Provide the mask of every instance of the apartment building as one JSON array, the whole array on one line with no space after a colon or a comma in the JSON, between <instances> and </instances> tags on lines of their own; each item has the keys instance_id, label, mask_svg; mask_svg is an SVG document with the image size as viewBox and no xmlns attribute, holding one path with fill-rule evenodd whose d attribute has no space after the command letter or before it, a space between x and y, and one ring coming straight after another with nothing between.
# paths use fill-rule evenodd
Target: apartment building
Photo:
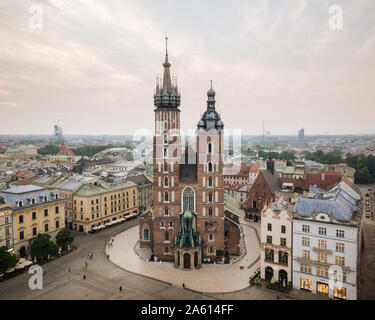
<instances>
[{"instance_id":1,"label":"apartment building","mask_svg":"<svg viewBox=\"0 0 375 320\"><path fill-rule=\"evenodd\" d=\"M356 199L350 194L341 188L322 194L317 194L311 198L299 198L296 203L293 214L293 288L308 291L314 294L326 295L333 298L353 300L357 300L357 275L359 254L360 232L360 216Z\"/></svg>"},{"instance_id":2,"label":"apartment building","mask_svg":"<svg viewBox=\"0 0 375 320\"><path fill-rule=\"evenodd\" d=\"M8 203L5 201L3 197L0 197L0 247L5 246L9 248L13 248L13 243L12 222L12 206Z\"/></svg>"},{"instance_id":3,"label":"apartment building","mask_svg":"<svg viewBox=\"0 0 375 320\"><path fill-rule=\"evenodd\" d=\"M61 198L56 190L49 190L42 187L31 185L24 185L20 186L15 186L5 189L0 192L0 196L12 206L12 222L13 244L15 252L21 256L27 255L29 247L33 239L40 233L45 233L50 234L53 240L60 230L65 227L64 212L65 200Z\"/></svg>"},{"instance_id":4,"label":"apartment building","mask_svg":"<svg viewBox=\"0 0 375 320\"><path fill-rule=\"evenodd\" d=\"M264 208L261 214L261 278L272 283L277 282L285 287L292 282L292 208L289 202L281 198Z\"/></svg>"},{"instance_id":5,"label":"apartment building","mask_svg":"<svg viewBox=\"0 0 375 320\"><path fill-rule=\"evenodd\" d=\"M102 180L99 180L93 183L84 184L73 193L73 229L82 232L88 232L94 229L93 228L127 216L131 214L138 214L138 197L137 184L130 181L115 183L108 183Z\"/></svg>"}]
</instances>

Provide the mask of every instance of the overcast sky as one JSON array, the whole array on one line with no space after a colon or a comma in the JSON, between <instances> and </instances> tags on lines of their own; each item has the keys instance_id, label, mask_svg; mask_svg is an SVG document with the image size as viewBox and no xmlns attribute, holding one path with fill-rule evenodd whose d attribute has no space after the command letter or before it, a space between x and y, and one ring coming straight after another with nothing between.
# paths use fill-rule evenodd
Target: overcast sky
<instances>
[{"instance_id":1,"label":"overcast sky","mask_svg":"<svg viewBox=\"0 0 375 320\"><path fill-rule=\"evenodd\" d=\"M212 77L216 94L217 106L227 130L238 129L245 133L262 134L262 119L271 134L295 134L303 126L306 134L375 133L375 2L371 0L294 1L286 0L273 1L169 0L63 0L7 0L0 1L0 134L53 134L53 124L60 122L65 134L130 134L141 127L153 130L153 93L156 76L161 76L165 49L164 38L167 31L169 39L169 56L172 74L177 76L181 93L182 129L194 129L206 105L206 94ZM329 29L329 6L339 4L343 9L343 30ZM29 21L35 22L35 13L29 10L33 4L42 9L43 25L42 30L30 28Z\"/></svg>"}]
</instances>

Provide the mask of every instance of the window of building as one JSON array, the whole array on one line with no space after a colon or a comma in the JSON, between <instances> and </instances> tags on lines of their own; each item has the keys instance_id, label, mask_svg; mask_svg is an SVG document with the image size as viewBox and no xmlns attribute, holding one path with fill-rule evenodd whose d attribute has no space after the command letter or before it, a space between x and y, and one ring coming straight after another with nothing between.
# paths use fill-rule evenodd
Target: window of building
<instances>
[{"instance_id":1,"label":"window of building","mask_svg":"<svg viewBox=\"0 0 375 320\"><path fill-rule=\"evenodd\" d=\"M164 180L164 186L168 187L169 186L169 182L168 177L165 177Z\"/></svg>"},{"instance_id":2,"label":"window of building","mask_svg":"<svg viewBox=\"0 0 375 320\"><path fill-rule=\"evenodd\" d=\"M318 252L318 261L325 263L327 262L327 254L325 253Z\"/></svg>"},{"instance_id":3,"label":"window of building","mask_svg":"<svg viewBox=\"0 0 375 320\"><path fill-rule=\"evenodd\" d=\"M32 212L32 220L36 220L37 216L36 217L36 212Z\"/></svg>"},{"instance_id":4,"label":"window of building","mask_svg":"<svg viewBox=\"0 0 375 320\"><path fill-rule=\"evenodd\" d=\"M268 244L272 244L272 236L267 235L266 240Z\"/></svg>"},{"instance_id":5,"label":"window of building","mask_svg":"<svg viewBox=\"0 0 375 320\"><path fill-rule=\"evenodd\" d=\"M321 266L317 266L316 269L316 274L317 276L328 277L329 271L328 273L328 268L326 267Z\"/></svg>"},{"instance_id":6,"label":"window of building","mask_svg":"<svg viewBox=\"0 0 375 320\"><path fill-rule=\"evenodd\" d=\"M59 220L56 220L55 223L56 229L59 228Z\"/></svg>"},{"instance_id":7,"label":"window of building","mask_svg":"<svg viewBox=\"0 0 375 320\"><path fill-rule=\"evenodd\" d=\"M319 227L319 235L326 235L327 233L327 228L323 227Z\"/></svg>"},{"instance_id":8,"label":"window of building","mask_svg":"<svg viewBox=\"0 0 375 320\"><path fill-rule=\"evenodd\" d=\"M24 222L23 215L19 215L19 222L20 224Z\"/></svg>"},{"instance_id":9,"label":"window of building","mask_svg":"<svg viewBox=\"0 0 375 320\"><path fill-rule=\"evenodd\" d=\"M304 278L299 279L301 280L300 289L302 290L311 291L312 289L312 281L310 279ZM309 273L311 273L310 271Z\"/></svg>"},{"instance_id":10,"label":"window of building","mask_svg":"<svg viewBox=\"0 0 375 320\"><path fill-rule=\"evenodd\" d=\"M324 249L328 248L327 247L327 240L318 240L318 247Z\"/></svg>"},{"instance_id":11,"label":"window of building","mask_svg":"<svg viewBox=\"0 0 375 320\"><path fill-rule=\"evenodd\" d=\"M208 153L211 154L213 149L212 147L212 143L210 141L208 144Z\"/></svg>"},{"instance_id":12,"label":"window of building","mask_svg":"<svg viewBox=\"0 0 375 320\"><path fill-rule=\"evenodd\" d=\"M286 238L280 238L280 245L282 246L286 246L287 244Z\"/></svg>"},{"instance_id":13,"label":"window of building","mask_svg":"<svg viewBox=\"0 0 375 320\"><path fill-rule=\"evenodd\" d=\"M164 210L164 215L167 216L168 216L169 212L168 213L168 209L166 206Z\"/></svg>"},{"instance_id":14,"label":"window of building","mask_svg":"<svg viewBox=\"0 0 375 320\"><path fill-rule=\"evenodd\" d=\"M19 236L20 240L23 240L24 238L24 231L20 231Z\"/></svg>"},{"instance_id":15,"label":"window of building","mask_svg":"<svg viewBox=\"0 0 375 320\"><path fill-rule=\"evenodd\" d=\"M267 225L267 229L268 231L272 231L272 224L268 223Z\"/></svg>"},{"instance_id":16,"label":"window of building","mask_svg":"<svg viewBox=\"0 0 375 320\"><path fill-rule=\"evenodd\" d=\"M165 247L165 251L164 249L165 254L169 254L169 247Z\"/></svg>"},{"instance_id":17,"label":"window of building","mask_svg":"<svg viewBox=\"0 0 375 320\"><path fill-rule=\"evenodd\" d=\"M164 193L164 201L167 202L169 201L169 195L167 191Z\"/></svg>"},{"instance_id":18,"label":"window of building","mask_svg":"<svg viewBox=\"0 0 375 320\"><path fill-rule=\"evenodd\" d=\"M281 233L284 233L285 235L286 231L286 226L282 225L281 228Z\"/></svg>"},{"instance_id":19,"label":"window of building","mask_svg":"<svg viewBox=\"0 0 375 320\"><path fill-rule=\"evenodd\" d=\"M312 268L310 264L306 264L302 263L300 265L300 271L303 272L311 274L312 272Z\"/></svg>"},{"instance_id":20,"label":"window of building","mask_svg":"<svg viewBox=\"0 0 375 320\"><path fill-rule=\"evenodd\" d=\"M167 162L164 162L164 172L167 172L168 170L168 166Z\"/></svg>"},{"instance_id":21,"label":"window of building","mask_svg":"<svg viewBox=\"0 0 375 320\"><path fill-rule=\"evenodd\" d=\"M344 252L344 243L336 242L336 251L339 252Z\"/></svg>"},{"instance_id":22,"label":"window of building","mask_svg":"<svg viewBox=\"0 0 375 320\"><path fill-rule=\"evenodd\" d=\"M344 230L336 230L336 237L340 238L344 238Z\"/></svg>"},{"instance_id":23,"label":"window of building","mask_svg":"<svg viewBox=\"0 0 375 320\"><path fill-rule=\"evenodd\" d=\"M57 205L55 208L55 213L58 214L59 212L59 207Z\"/></svg>"},{"instance_id":24,"label":"window of building","mask_svg":"<svg viewBox=\"0 0 375 320\"><path fill-rule=\"evenodd\" d=\"M305 246L310 246L310 238L306 237L302 237L302 245Z\"/></svg>"},{"instance_id":25,"label":"window of building","mask_svg":"<svg viewBox=\"0 0 375 320\"><path fill-rule=\"evenodd\" d=\"M346 288L338 287L334 287L334 297L340 299L345 299L347 298L346 293Z\"/></svg>"},{"instance_id":26,"label":"window of building","mask_svg":"<svg viewBox=\"0 0 375 320\"><path fill-rule=\"evenodd\" d=\"M44 216L47 217L48 215L48 209L44 209ZM82 207L81 210L82 212Z\"/></svg>"},{"instance_id":27,"label":"window of building","mask_svg":"<svg viewBox=\"0 0 375 320\"><path fill-rule=\"evenodd\" d=\"M183 197L183 212L187 211L185 210L190 210L191 212L195 212L195 202L194 191L192 188L188 187L183 190L182 199Z\"/></svg>"},{"instance_id":28,"label":"window of building","mask_svg":"<svg viewBox=\"0 0 375 320\"><path fill-rule=\"evenodd\" d=\"M335 256L335 261L336 265L339 265L344 266L345 264L345 258L341 256Z\"/></svg>"},{"instance_id":29,"label":"window of building","mask_svg":"<svg viewBox=\"0 0 375 320\"><path fill-rule=\"evenodd\" d=\"M169 232L167 231L165 231L165 241L169 241Z\"/></svg>"},{"instance_id":30,"label":"window of building","mask_svg":"<svg viewBox=\"0 0 375 320\"><path fill-rule=\"evenodd\" d=\"M265 252L265 261L272 261L270 262L274 261L274 253L273 249L266 249Z\"/></svg>"},{"instance_id":31,"label":"window of building","mask_svg":"<svg viewBox=\"0 0 375 320\"><path fill-rule=\"evenodd\" d=\"M209 241L213 241L213 234L209 234Z\"/></svg>"},{"instance_id":32,"label":"window of building","mask_svg":"<svg viewBox=\"0 0 375 320\"><path fill-rule=\"evenodd\" d=\"M308 259L310 259L310 251L308 250L304 250L303 248L302 253L302 257Z\"/></svg>"},{"instance_id":33,"label":"window of building","mask_svg":"<svg viewBox=\"0 0 375 320\"><path fill-rule=\"evenodd\" d=\"M44 226L44 231L47 232L49 231L49 226L47 222Z\"/></svg>"},{"instance_id":34,"label":"window of building","mask_svg":"<svg viewBox=\"0 0 375 320\"><path fill-rule=\"evenodd\" d=\"M208 165L208 172L213 172L213 167L212 162L209 162Z\"/></svg>"},{"instance_id":35,"label":"window of building","mask_svg":"<svg viewBox=\"0 0 375 320\"><path fill-rule=\"evenodd\" d=\"M208 195L208 201L211 202L213 201L213 197L212 192L209 192Z\"/></svg>"},{"instance_id":36,"label":"window of building","mask_svg":"<svg viewBox=\"0 0 375 320\"><path fill-rule=\"evenodd\" d=\"M288 263L288 253L286 252L281 252L280 250L279 255L279 263L287 265Z\"/></svg>"},{"instance_id":37,"label":"window of building","mask_svg":"<svg viewBox=\"0 0 375 320\"><path fill-rule=\"evenodd\" d=\"M212 207L209 207L208 212L210 217L212 217L213 212Z\"/></svg>"},{"instance_id":38,"label":"window of building","mask_svg":"<svg viewBox=\"0 0 375 320\"><path fill-rule=\"evenodd\" d=\"M213 186L213 180L211 176L208 178L208 186Z\"/></svg>"},{"instance_id":39,"label":"window of building","mask_svg":"<svg viewBox=\"0 0 375 320\"><path fill-rule=\"evenodd\" d=\"M309 233L310 231L310 226L308 225L302 225L302 232Z\"/></svg>"}]
</instances>

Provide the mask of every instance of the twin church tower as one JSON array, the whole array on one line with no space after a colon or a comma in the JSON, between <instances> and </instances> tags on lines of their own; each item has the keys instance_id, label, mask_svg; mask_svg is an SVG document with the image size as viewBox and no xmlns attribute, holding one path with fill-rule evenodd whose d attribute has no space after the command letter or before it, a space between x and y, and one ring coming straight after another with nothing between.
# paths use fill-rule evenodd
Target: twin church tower
<instances>
[{"instance_id":1,"label":"twin church tower","mask_svg":"<svg viewBox=\"0 0 375 320\"><path fill-rule=\"evenodd\" d=\"M207 108L197 125L196 136L196 143L182 146L180 134L181 114L180 105L181 97L176 83L172 83L170 72L171 65L168 58L168 51L166 46L163 78L161 83L157 82L156 89L154 96L155 132L153 139L153 205L151 210L140 217L139 231L141 247L150 247L154 256L158 260L174 262L176 267L186 269L199 268L202 262L225 262L225 257L231 254L239 254L238 238L239 233L238 216L231 212L224 213L223 156L224 152L223 135L224 124L215 108L215 92L212 88L208 91Z\"/></svg>"}]
</instances>

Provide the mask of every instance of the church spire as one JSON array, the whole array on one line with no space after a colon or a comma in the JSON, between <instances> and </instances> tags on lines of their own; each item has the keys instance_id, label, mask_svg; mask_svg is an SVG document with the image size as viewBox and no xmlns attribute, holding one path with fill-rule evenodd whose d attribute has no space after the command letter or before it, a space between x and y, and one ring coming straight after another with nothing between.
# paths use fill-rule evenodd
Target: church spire
<instances>
[{"instance_id":1,"label":"church spire","mask_svg":"<svg viewBox=\"0 0 375 320\"><path fill-rule=\"evenodd\" d=\"M166 43L166 50L165 61L163 64L164 69L163 82L163 92L171 93L172 83L171 85L170 67L171 65L168 60L168 50L167 45L168 37L165 37Z\"/></svg>"}]
</instances>

